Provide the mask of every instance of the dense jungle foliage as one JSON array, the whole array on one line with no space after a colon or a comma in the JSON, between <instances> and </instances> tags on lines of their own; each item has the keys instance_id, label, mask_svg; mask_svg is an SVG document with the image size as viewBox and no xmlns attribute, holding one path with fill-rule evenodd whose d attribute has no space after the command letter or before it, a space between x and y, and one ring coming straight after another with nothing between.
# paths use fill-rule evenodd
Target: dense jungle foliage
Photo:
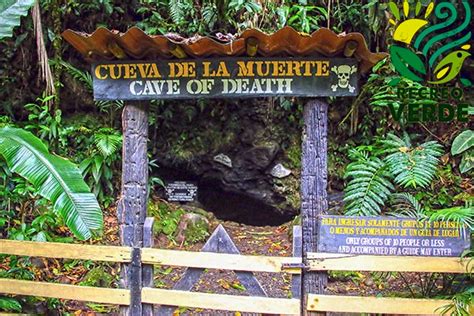
<instances>
[{"instance_id":1,"label":"dense jungle foliage","mask_svg":"<svg viewBox=\"0 0 474 316\"><path fill-rule=\"evenodd\" d=\"M107 230L99 210L99 204L106 218L113 216L120 186L121 148L122 141L120 116L123 102L95 102L92 97L92 81L87 64L72 47L63 41L60 34L67 28L92 34L99 26L123 32L136 25L150 35L174 33L184 37L211 35L230 38L248 28L256 28L270 33L288 25L303 33L310 33L324 27L339 33L359 32L363 34L372 52L387 52L392 39L387 2L380 1L320 0L316 1L214 0L103 0L69 1L51 0L27 1L1 0L0 8L0 237L19 240L69 242L91 238L94 243L108 243ZM409 122L405 119L395 120L390 113L389 104L399 108L411 103L422 104L437 102L416 96L400 100L392 83L396 81L399 87L421 87L420 83L400 78L388 57L376 65L370 74L362 78L361 92L357 98L329 98L329 191L344 191L344 207L338 210L339 214L366 216L384 215L413 217L422 220L452 220L474 228L474 185L472 179L474 156L473 107L469 108L469 122ZM163 186L156 158L161 151L152 144L162 144L178 163L189 164L194 152L208 150L209 144L217 148L232 136L230 132L216 129L205 131L216 134L211 140L201 141L201 135L191 128L208 121L220 121L223 129L227 128L228 111L237 105L248 106L250 101L193 100L185 102L150 101L150 193ZM300 167L303 98L270 98L256 103L269 121L282 129L274 134L281 137L283 156L298 176ZM413 297L451 297L454 301L444 312L468 315L468 305L474 302L472 275L430 275L426 284ZM53 192L45 192L44 186L52 184L17 159L28 157L30 164L39 165L35 150L50 158L40 171L42 175L63 167L76 177L82 176L84 184L67 177L70 182L58 181ZM0 256L0 277L35 279L35 264L28 258ZM149 212L159 220L155 230L173 240L183 209L152 205ZM109 284L117 284L117 273L112 273L112 267L95 263L74 261L67 264L71 271L82 264L95 273L82 280L83 285L96 285L98 278ZM0 297L0 311L21 311L23 306L35 304L35 298L19 299ZM84 193L88 184L98 203L88 196L79 204L58 202L60 192ZM472 86L465 87L457 80L450 85L464 88L464 102L472 105L473 95ZM473 61L469 59L460 75L474 81ZM56 299L47 299L48 309L65 311L64 303ZM297 180L293 189L291 205L299 205ZM19 130L20 139L13 139L12 132ZM13 146L18 149L16 153L4 153ZM16 14L2 14L13 7ZM69 158L74 165L56 156ZM84 209L93 204L93 213ZM467 251L465 257L472 257L472 251ZM426 7L430 1L420 1Z\"/></svg>"}]
</instances>

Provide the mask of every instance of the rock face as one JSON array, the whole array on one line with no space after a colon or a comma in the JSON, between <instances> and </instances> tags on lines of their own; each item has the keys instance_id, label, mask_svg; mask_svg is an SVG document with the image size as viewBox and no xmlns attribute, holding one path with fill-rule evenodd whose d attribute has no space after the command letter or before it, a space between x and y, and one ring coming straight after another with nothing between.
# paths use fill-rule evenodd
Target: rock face
<instances>
[{"instance_id":1,"label":"rock face","mask_svg":"<svg viewBox=\"0 0 474 316\"><path fill-rule=\"evenodd\" d=\"M287 112L278 105L273 105L271 99L264 99L247 104L229 101L208 104L199 112L194 104L183 104L166 107L162 111L172 111L176 122L157 122L156 126L167 126L166 130L160 127L152 140L155 154L152 158L157 160L159 167L157 175L165 180L192 180L198 182L198 199L207 210L215 211L206 207L206 192L214 190L221 193L211 199L221 199L222 206L215 205L214 208L227 208L225 192L234 194L232 204L240 204L239 200L251 199L253 204L258 203L275 215L291 216L299 212L299 161L301 130L297 119L289 120ZM192 112L191 107L196 115L187 122L181 121L188 119L184 113ZM243 213L248 206L244 203L241 207Z\"/></svg>"}]
</instances>

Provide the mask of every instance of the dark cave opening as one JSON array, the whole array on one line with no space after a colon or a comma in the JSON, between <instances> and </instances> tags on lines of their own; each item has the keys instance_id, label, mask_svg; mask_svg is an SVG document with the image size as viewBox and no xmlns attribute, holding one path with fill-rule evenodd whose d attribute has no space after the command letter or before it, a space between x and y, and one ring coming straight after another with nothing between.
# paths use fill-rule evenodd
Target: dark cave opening
<instances>
[{"instance_id":1,"label":"dark cave opening","mask_svg":"<svg viewBox=\"0 0 474 316\"><path fill-rule=\"evenodd\" d=\"M198 199L205 209L212 212L218 219L232 221L248 225L259 226L278 226L291 220L293 216L289 214L280 214L272 207L266 204L261 201L238 192L226 191L220 186L218 181L211 179L206 179L199 182Z\"/></svg>"},{"instance_id":2,"label":"dark cave opening","mask_svg":"<svg viewBox=\"0 0 474 316\"><path fill-rule=\"evenodd\" d=\"M194 176L182 169L160 168L160 176L166 183L169 181L191 181L197 183L198 187L198 202L203 209L214 214L219 220L230 221L255 226L278 226L291 220L295 215L289 214L281 214L271 206L257 199L251 197L243 193L226 190L218 179L210 178L201 178Z\"/></svg>"}]
</instances>

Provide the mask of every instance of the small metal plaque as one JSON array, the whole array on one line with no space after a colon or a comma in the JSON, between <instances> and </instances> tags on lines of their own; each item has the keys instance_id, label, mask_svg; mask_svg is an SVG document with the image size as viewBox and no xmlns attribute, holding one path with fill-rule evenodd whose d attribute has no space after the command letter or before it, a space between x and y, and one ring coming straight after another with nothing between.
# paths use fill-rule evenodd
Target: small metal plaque
<instances>
[{"instance_id":1,"label":"small metal plaque","mask_svg":"<svg viewBox=\"0 0 474 316\"><path fill-rule=\"evenodd\" d=\"M196 184L191 182L179 181L175 181L167 184L166 187L166 193L168 201L173 202L191 202L196 200L198 188Z\"/></svg>"}]
</instances>

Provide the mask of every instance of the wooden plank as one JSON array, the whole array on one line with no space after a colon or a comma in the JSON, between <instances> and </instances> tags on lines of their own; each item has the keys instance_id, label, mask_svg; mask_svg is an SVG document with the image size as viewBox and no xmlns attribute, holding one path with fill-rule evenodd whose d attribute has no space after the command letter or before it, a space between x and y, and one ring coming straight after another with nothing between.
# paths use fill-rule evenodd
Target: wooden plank
<instances>
[{"instance_id":1,"label":"wooden plank","mask_svg":"<svg viewBox=\"0 0 474 316\"><path fill-rule=\"evenodd\" d=\"M145 247L152 248L154 244L153 227L154 217L147 217L145 220L144 227L143 246ZM150 287L150 288L154 287L154 265L142 265L142 287ZM154 306L151 304L142 304L142 316L154 316Z\"/></svg>"},{"instance_id":2,"label":"wooden plank","mask_svg":"<svg viewBox=\"0 0 474 316\"><path fill-rule=\"evenodd\" d=\"M297 225L296 224L293 228L293 255L294 257L298 257L302 255L302 235L301 226ZM291 287L292 297L295 298L300 298L301 296L301 275L295 274L294 274L290 277L292 277L291 282L292 282Z\"/></svg>"},{"instance_id":3,"label":"wooden plank","mask_svg":"<svg viewBox=\"0 0 474 316\"><path fill-rule=\"evenodd\" d=\"M143 302L155 304L183 306L194 308L247 312L274 314L299 314L300 308L300 300L296 299L287 299L260 297L238 296L231 295L215 294L159 289L143 288L142 293L142 298Z\"/></svg>"},{"instance_id":4,"label":"wooden plank","mask_svg":"<svg viewBox=\"0 0 474 316\"><path fill-rule=\"evenodd\" d=\"M20 241L12 240L0 239L0 254L4 254L34 257L45 257L63 259L76 259L100 261L115 262L131 262L131 247L91 245L44 242Z\"/></svg>"},{"instance_id":5,"label":"wooden plank","mask_svg":"<svg viewBox=\"0 0 474 316\"><path fill-rule=\"evenodd\" d=\"M314 294L308 294L308 311L342 312L353 313L410 314L423 314L427 315L440 314L435 310L447 305L452 301L446 300L422 299L392 298L374 297L342 296L320 295Z\"/></svg>"},{"instance_id":6,"label":"wooden plank","mask_svg":"<svg viewBox=\"0 0 474 316\"><path fill-rule=\"evenodd\" d=\"M320 99L310 99L304 106L303 116L304 120L304 127L302 139L302 158L301 181L301 204L302 238L302 254L304 266L308 265L307 258L307 252L318 252L318 216L322 214L326 214L328 208L327 189L327 184L328 174L327 169L328 143L327 139L328 125L328 104L324 101ZM327 285L327 275L325 272L303 271L302 278L302 288L303 294L308 293L314 293L323 294ZM303 314L306 306L306 296L304 295L301 308L301 314Z\"/></svg>"},{"instance_id":7,"label":"wooden plank","mask_svg":"<svg viewBox=\"0 0 474 316\"><path fill-rule=\"evenodd\" d=\"M282 264L287 263L301 263L301 258L286 257L257 256L198 252L144 248L142 250L142 262L145 264L156 264L172 266L188 267L210 269L232 270L239 271L270 272L278 273L282 271Z\"/></svg>"},{"instance_id":8,"label":"wooden plank","mask_svg":"<svg viewBox=\"0 0 474 316\"><path fill-rule=\"evenodd\" d=\"M461 261L461 258L451 257L410 257L357 255L352 255L325 253L308 253L310 270L315 271L326 271L330 270L349 271L363 271L414 272L467 273L468 269L468 260ZM474 262L470 263L469 270L474 269Z\"/></svg>"},{"instance_id":9,"label":"wooden plank","mask_svg":"<svg viewBox=\"0 0 474 316\"><path fill-rule=\"evenodd\" d=\"M130 291L123 289L99 288L98 287L80 286L65 284L61 284L21 280L7 279L0 278L0 292L7 294L18 295L35 296L83 301L109 304L128 305L130 302Z\"/></svg>"}]
</instances>

